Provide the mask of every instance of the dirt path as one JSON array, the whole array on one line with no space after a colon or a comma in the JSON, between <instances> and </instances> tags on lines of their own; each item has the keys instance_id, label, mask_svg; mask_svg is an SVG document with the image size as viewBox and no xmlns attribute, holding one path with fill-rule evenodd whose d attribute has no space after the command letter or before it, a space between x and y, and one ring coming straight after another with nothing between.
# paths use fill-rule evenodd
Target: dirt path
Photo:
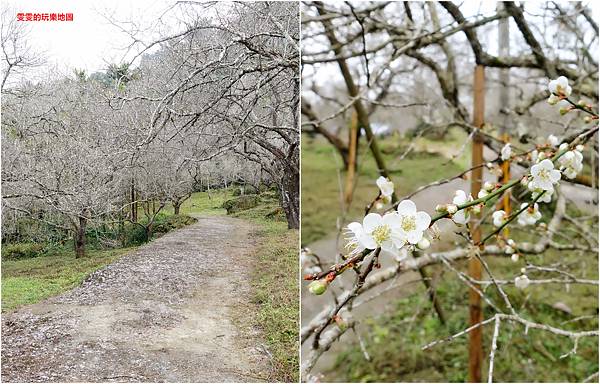
<instances>
[{"instance_id":1,"label":"dirt path","mask_svg":"<svg viewBox=\"0 0 600 384\"><path fill-rule=\"evenodd\" d=\"M34 382L39 381L87 381L217 382L238 381L258 381L267 376L268 362L264 346L260 344L257 331L237 329L235 319L254 312L249 297L249 269L252 246L251 227L246 221L224 217L199 217L198 223L163 236L91 275L78 287L62 295L2 316L2 381Z\"/></svg>"}]
</instances>

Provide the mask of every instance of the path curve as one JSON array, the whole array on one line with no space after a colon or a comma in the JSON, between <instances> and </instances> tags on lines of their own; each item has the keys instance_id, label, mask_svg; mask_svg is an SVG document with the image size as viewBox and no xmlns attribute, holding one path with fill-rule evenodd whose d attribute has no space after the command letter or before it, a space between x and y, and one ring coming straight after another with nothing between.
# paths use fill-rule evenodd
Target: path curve
<instances>
[{"instance_id":1,"label":"path curve","mask_svg":"<svg viewBox=\"0 0 600 384\"><path fill-rule=\"evenodd\" d=\"M256 312L251 304L249 275L253 246L252 225L245 221L227 217L198 217L198 223L165 235L92 274L78 287L61 295L2 316L2 382L25 382L52 381L68 382L131 381L172 382L220 382L259 381L268 376L268 361L266 349L260 342L258 331L236 327L236 319Z\"/></svg>"}]
</instances>

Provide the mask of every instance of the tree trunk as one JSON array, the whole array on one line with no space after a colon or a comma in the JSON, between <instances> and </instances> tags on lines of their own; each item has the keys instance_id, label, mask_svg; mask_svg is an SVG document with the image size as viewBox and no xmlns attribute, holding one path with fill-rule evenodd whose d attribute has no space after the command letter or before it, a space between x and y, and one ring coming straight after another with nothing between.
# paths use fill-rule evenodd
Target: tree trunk
<instances>
[{"instance_id":1,"label":"tree trunk","mask_svg":"<svg viewBox=\"0 0 600 384\"><path fill-rule=\"evenodd\" d=\"M177 202L173 202L172 205L173 203L174 213L175 215L179 215L180 213L180 209L181 203Z\"/></svg>"},{"instance_id":2,"label":"tree trunk","mask_svg":"<svg viewBox=\"0 0 600 384\"><path fill-rule=\"evenodd\" d=\"M299 176L297 172L286 172L283 178L280 188L280 203L285 213L288 224L288 229L298 229L300 216L299 207Z\"/></svg>"},{"instance_id":3,"label":"tree trunk","mask_svg":"<svg viewBox=\"0 0 600 384\"><path fill-rule=\"evenodd\" d=\"M80 258L85 257L85 251L86 233L87 219L83 217L79 217L79 225L76 229L75 237L74 241L75 253L75 258Z\"/></svg>"},{"instance_id":4,"label":"tree trunk","mask_svg":"<svg viewBox=\"0 0 600 384\"><path fill-rule=\"evenodd\" d=\"M145 228L146 242L149 242L152 236L152 227L153 227L152 223L149 223Z\"/></svg>"},{"instance_id":5,"label":"tree trunk","mask_svg":"<svg viewBox=\"0 0 600 384\"><path fill-rule=\"evenodd\" d=\"M132 222L137 223L137 217L138 219L137 210L137 204L135 190L135 186L134 181L132 178L131 187L131 192L130 190L131 196L131 218Z\"/></svg>"}]
</instances>

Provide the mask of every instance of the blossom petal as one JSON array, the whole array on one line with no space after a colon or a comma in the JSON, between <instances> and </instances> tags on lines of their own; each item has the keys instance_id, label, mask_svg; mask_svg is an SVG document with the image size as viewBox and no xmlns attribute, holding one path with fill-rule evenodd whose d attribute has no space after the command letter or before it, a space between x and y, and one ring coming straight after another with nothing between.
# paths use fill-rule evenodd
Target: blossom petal
<instances>
[{"instance_id":1,"label":"blossom petal","mask_svg":"<svg viewBox=\"0 0 600 384\"><path fill-rule=\"evenodd\" d=\"M382 216L376 213L370 213L364 217L363 222L363 226L364 230L366 233L370 233L379 226L383 224L383 221Z\"/></svg>"},{"instance_id":2,"label":"blossom petal","mask_svg":"<svg viewBox=\"0 0 600 384\"><path fill-rule=\"evenodd\" d=\"M357 222L353 222L349 224L348 223L347 228L350 230L357 236L360 234L364 233L363 227L362 224L361 224Z\"/></svg>"},{"instance_id":3,"label":"blossom petal","mask_svg":"<svg viewBox=\"0 0 600 384\"><path fill-rule=\"evenodd\" d=\"M375 249L377 248L377 244L373 237L365 233L360 236L356 237L360 245L367 249Z\"/></svg>"},{"instance_id":4,"label":"blossom petal","mask_svg":"<svg viewBox=\"0 0 600 384\"><path fill-rule=\"evenodd\" d=\"M395 212L389 212L391 213L386 213L383 217L383 223L389 226L391 229L400 228L401 224L401 218L399 214Z\"/></svg>"},{"instance_id":5,"label":"blossom petal","mask_svg":"<svg viewBox=\"0 0 600 384\"><path fill-rule=\"evenodd\" d=\"M381 244L381 248L385 251L392 253L397 253L397 249L394 243L390 240L386 240Z\"/></svg>"},{"instance_id":6,"label":"blossom petal","mask_svg":"<svg viewBox=\"0 0 600 384\"><path fill-rule=\"evenodd\" d=\"M421 211L416 213L416 223L417 229L421 230L422 231L428 228L430 223L431 223L431 219L430 215L423 211Z\"/></svg>"},{"instance_id":7,"label":"blossom petal","mask_svg":"<svg viewBox=\"0 0 600 384\"><path fill-rule=\"evenodd\" d=\"M411 231L407 233L407 239L409 243L414 244L418 243L421 239L423 235L423 232L418 230L416 231Z\"/></svg>"},{"instance_id":8,"label":"blossom petal","mask_svg":"<svg viewBox=\"0 0 600 384\"><path fill-rule=\"evenodd\" d=\"M398 206L397 211L400 215L414 215L416 212L416 208L417 210L415 203L410 200L404 200L400 202Z\"/></svg>"},{"instance_id":9,"label":"blossom petal","mask_svg":"<svg viewBox=\"0 0 600 384\"><path fill-rule=\"evenodd\" d=\"M561 173L557 170L554 169L550 171L550 180L553 182L551 183L555 183L559 181L561 177Z\"/></svg>"}]
</instances>

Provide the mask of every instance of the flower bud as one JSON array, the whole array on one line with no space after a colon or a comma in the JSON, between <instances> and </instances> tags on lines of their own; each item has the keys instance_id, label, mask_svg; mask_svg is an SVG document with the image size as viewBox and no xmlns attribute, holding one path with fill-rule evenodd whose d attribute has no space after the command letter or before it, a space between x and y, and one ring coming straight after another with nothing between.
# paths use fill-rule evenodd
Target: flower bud
<instances>
[{"instance_id":1,"label":"flower bud","mask_svg":"<svg viewBox=\"0 0 600 384\"><path fill-rule=\"evenodd\" d=\"M514 240L512 239L508 239L507 242L508 245L512 247L514 247L516 244Z\"/></svg>"},{"instance_id":2,"label":"flower bud","mask_svg":"<svg viewBox=\"0 0 600 384\"><path fill-rule=\"evenodd\" d=\"M592 122L592 117L590 116L585 116L584 119L584 123L588 124Z\"/></svg>"},{"instance_id":3,"label":"flower bud","mask_svg":"<svg viewBox=\"0 0 600 384\"><path fill-rule=\"evenodd\" d=\"M568 144L566 143L562 143L559 148L560 151L561 149L561 151L566 149L568 148Z\"/></svg>"},{"instance_id":4,"label":"flower bud","mask_svg":"<svg viewBox=\"0 0 600 384\"><path fill-rule=\"evenodd\" d=\"M484 183L483 188L484 190L488 191L488 192L493 190L495 186L494 184L488 181Z\"/></svg>"},{"instance_id":5,"label":"flower bud","mask_svg":"<svg viewBox=\"0 0 600 384\"><path fill-rule=\"evenodd\" d=\"M576 150L580 152L583 152L585 148L583 145L580 144L576 146Z\"/></svg>"},{"instance_id":6,"label":"flower bud","mask_svg":"<svg viewBox=\"0 0 600 384\"><path fill-rule=\"evenodd\" d=\"M484 198L490 193L484 189L483 189L479 191L477 196L478 198L479 199Z\"/></svg>"},{"instance_id":7,"label":"flower bud","mask_svg":"<svg viewBox=\"0 0 600 384\"><path fill-rule=\"evenodd\" d=\"M381 201L377 201L375 204L375 209L380 210L384 207L384 205Z\"/></svg>"},{"instance_id":8,"label":"flower bud","mask_svg":"<svg viewBox=\"0 0 600 384\"><path fill-rule=\"evenodd\" d=\"M511 247L509 246L505 248L505 254L510 254L514 253L514 249Z\"/></svg>"},{"instance_id":9,"label":"flower bud","mask_svg":"<svg viewBox=\"0 0 600 384\"><path fill-rule=\"evenodd\" d=\"M417 247L422 250L424 250L430 247L431 243L430 242L427 238L423 237L417 244Z\"/></svg>"},{"instance_id":10,"label":"flower bud","mask_svg":"<svg viewBox=\"0 0 600 384\"><path fill-rule=\"evenodd\" d=\"M511 255L511 259L513 262L517 262L519 259L519 255L515 253Z\"/></svg>"},{"instance_id":11,"label":"flower bud","mask_svg":"<svg viewBox=\"0 0 600 384\"><path fill-rule=\"evenodd\" d=\"M435 208L436 211L441 213L446 212L447 212L447 206L442 204L437 204Z\"/></svg>"},{"instance_id":12,"label":"flower bud","mask_svg":"<svg viewBox=\"0 0 600 384\"><path fill-rule=\"evenodd\" d=\"M516 278L515 279L515 286L519 289L523 290L527 288L529 286L530 282L530 281L526 275L524 274L520 276Z\"/></svg>"},{"instance_id":13,"label":"flower bud","mask_svg":"<svg viewBox=\"0 0 600 384\"><path fill-rule=\"evenodd\" d=\"M327 289L329 283L325 280L315 280L309 284L308 288L311 293L316 295L320 295L324 293Z\"/></svg>"},{"instance_id":14,"label":"flower bud","mask_svg":"<svg viewBox=\"0 0 600 384\"><path fill-rule=\"evenodd\" d=\"M486 162L486 167L489 169L493 168L494 164L493 166L493 163L489 162L487 164Z\"/></svg>"},{"instance_id":15,"label":"flower bud","mask_svg":"<svg viewBox=\"0 0 600 384\"><path fill-rule=\"evenodd\" d=\"M453 204L448 204L450 205L447 205L446 209L449 214L453 214L457 212L458 211L458 207L457 206Z\"/></svg>"}]
</instances>

